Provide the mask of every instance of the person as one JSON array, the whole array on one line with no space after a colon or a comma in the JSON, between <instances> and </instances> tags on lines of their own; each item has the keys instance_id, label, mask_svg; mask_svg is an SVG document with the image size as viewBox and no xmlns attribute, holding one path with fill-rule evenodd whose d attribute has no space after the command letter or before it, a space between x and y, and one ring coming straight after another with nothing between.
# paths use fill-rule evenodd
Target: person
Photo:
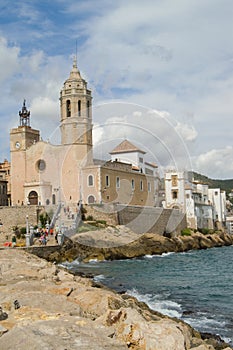
<instances>
[{"instance_id":1,"label":"person","mask_svg":"<svg viewBox=\"0 0 233 350\"><path fill-rule=\"evenodd\" d=\"M12 237L12 247L16 247L15 246L17 242L17 241L15 233Z\"/></svg>"},{"instance_id":2,"label":"person","mask_svg":"<svg viewBox=\"0 0 233 350\"><path fill-rule=\"evenodd\" d=\"M46 235L47 234L43 233L39 240L40 240L40 241L42 245L46 245L47 243Z\"/></svg>"},{"instance_id":3,"label":"person","mask_svg":"<svg viewBox=\"0 0 233 350\"><path fill-rule=\"evenodd\" d=\"M47 244L47 240L46 233L44 233L44 235L42 237L42 244L45 245Z\"/></svg>"}]
</instances>

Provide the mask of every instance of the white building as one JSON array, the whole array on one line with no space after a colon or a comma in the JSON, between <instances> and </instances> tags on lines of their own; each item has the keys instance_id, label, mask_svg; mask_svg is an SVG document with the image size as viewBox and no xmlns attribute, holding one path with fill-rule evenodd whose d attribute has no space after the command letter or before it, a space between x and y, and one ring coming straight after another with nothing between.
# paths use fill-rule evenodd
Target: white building
<instances>
[{"instance_id":1,"label":"white building","mask_svg":"<svg viewBox=\"0 0 233 350\"><path fill-rule=\"evenodd\" d=\"M186 213L185 189L185 172L180 172L170 171L165 173L165 207L169 209L169 208L178 209L184 213Z\"/></svg>"},{"instance_id":2,"label":"white building","mask_svg":"<svg viewBox=\"0 0 233 350\"><path fill-rule=\"evenodd\" d=\"M208 195L209 199L212 204L214 208L214 219L216 222L225 223L226 219L226 195L225 191L222 191L218 188L214 188L216 189L208 189Z\"/></svg>"},{"instance_id":3,"label":"white building","mask_svg":"<svg viewBox=\"0 0 233 350\"><path fill-rule=\"evenodd\" d=\"M118 145L110 152L111 157L111 161L115 161L125 163L132 164L134 167L134 169L139 171L148 175L156 175L158 166L156 164L146 161L145 156L146 152L140 149L127 140L124 140Z\"/></svg>"},{"instance_id":4,"label":"white building","mask_svg":"<svg viewBox=\"0 0 233 350\"><path fill-rule=\"evenodd\" d=\"M187 222L189 227L194 229L201 228L207 228L212 229L216 227L220 229L225 226L226 216L226 196L225 192L218 189L209 189L208 185L189 181L186 173L184 172L169 171L165 175L165 202L164 204L165 208L175 208L180 210L186 214Z\"/></svg>"},{"instance_id":5,"label":"white building","mask_svg":"<svg viewBox=\"0 0 233 350\"><path fill-rule=\"evenodd\" d=\"M233 216L227 216L226 219L226 225L228 233L233 234Z\"/></svg>"}]
</instances>

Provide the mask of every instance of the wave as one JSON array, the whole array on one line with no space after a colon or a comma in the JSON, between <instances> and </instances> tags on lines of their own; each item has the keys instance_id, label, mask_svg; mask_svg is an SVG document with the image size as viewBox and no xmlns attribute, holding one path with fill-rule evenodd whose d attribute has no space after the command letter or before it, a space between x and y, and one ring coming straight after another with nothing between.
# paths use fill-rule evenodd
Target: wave
<instances>
[{"instance_id":1,"label":"wave","mask_svg":"<svg viewBox=\"0 0 233 350\"><path fill-rule=\"evenodd\" d=\"M91 259L90 258L89 263L98 263L100 261L97 259Z\"/></svg>"},{"instance_id":2,"label":"wave","mask_svg":"<svg viewBox=\"0 0 233 350\"><path fill-rule=\"evenodd\" d=\"M159 255L158 254L150 255L149 254L144 256L144 258L148 259L157 258L166 257L170 255L175 254L175 252L166 252L168 253L163 253Z\"/></svg>"},{"instance_id":3,"label":"wave","mask_svg":"<svg viewBox=\"0 0 233 350\"><path fill-rule=\"evenodd\" d=\"M73 267L75 267L79 265L80 265L80 263L78 259L75 260L71 261L73 262L64 262L57 265L68 269L69 269Z\"/></svg>"},{"instance_id":4,"label":"wave","mask_svg":"<svg viewBox=\"0 0 233 350\"><path fill-rule=\"evenodd\" d=\"M103 275L102 274L94 276L93 280L96 282L99 282L104 280L107 278Z\"/></svg>"},{"instance_id":5,"label":"wave","mask_svg":"<svg viewBox=\"0 0 233 350\"><path fill-rule=\"evenodd\" d=\"M165 296L153 294L143 294L139 293L137 289L133 288L133 289L127 291L126 293L133 296L139 300L145 303L153 310L159 312L164 315L181 319L185 321L188 324L195 329L199 331L206 332L219 335L222 339L228 343L232 344L232 339L225 335L224 329L227 323L222 320L218 320L215 318L213 318L206 314L201 312L193 313L192 316L183 316L182 308L181 305L176 302L170 300L162 299Z\"/></svg>"},{"instance_id":6,"label":"wave","mask_svg":"<svg viewBox=\"0 0 233 350\"><path fill-rule=\"evenodd\" d=\"M146 294L141 294L136 290L138 289L130 289L132 290L127 290L127 292L126 293L135 297L140 301L144 302L153 310L161 313L170 317L174 317L181 318L182 314L182 312L181 305L173 301L167 300L162 300L161 296L160 295Z\"/></svg>"},{"instance_id":7,"label":"wave","mask_svg":"<svg viewBox=\"0 0 233 350\"><path fill-rule=\"evenodd\" d=\"M207 329L217 329L224 328L226 323L222 320L217 320L216 318L212 318L208 315L209 316L206 315L197 313L197 316L193 315L193 317L182 317L183 319L193 327L197 329L202 329L200 330Z\"/></svg>"}]
</instances>

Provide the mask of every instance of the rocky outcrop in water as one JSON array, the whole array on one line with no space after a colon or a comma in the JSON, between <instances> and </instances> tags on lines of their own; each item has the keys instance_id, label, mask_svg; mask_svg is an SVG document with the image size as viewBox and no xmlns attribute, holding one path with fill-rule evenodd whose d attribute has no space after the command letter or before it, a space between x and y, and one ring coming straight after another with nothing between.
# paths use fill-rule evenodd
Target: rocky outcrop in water
<instances>
[{"instance_id":1,"label":"rocky outcrop in water","mask_svg":"<svg viewBox=\"0 0 233 350\"><path fill-rule=\"evenodd\" d=\"M68 260L71 261L77 258L81 260L88 261L92 259L104 260L125 259L149 255L160 254L170 252L183 252L195 249L204 249L232 245L233 243L233 235L231 235L221 232L206 235L199 233L194 233L190 236L180 236L169 238L153 233L147 233L140 235L130 232L126 227L117 227L114 229L112 228L107 230L87 232L88 233L78 234L71 239L73 240L66 239L65 243L60 249L46 256L49 260L59 262Z\"/></svg>"},{"instance_id":2,"label":"rocky outcrop in water","mask_svg":"<svg viewBox=\"0 0 233 350\"><path fill-rule=\"evenodd\" d=\"M0 320L0 349L9 350L15 349L20 350L39 350L43 349L52 350L76 349L81 350L101 350L105 349L118 350L128 349L137 350L218 350L222 349L231 350L228 345L211 337L205 337L180 320L169 318L149 309L145 304L126 294L120 295L85 278L74 276L60 267L18 249L6 249L0 251L0 263L1 269L0 277L1 295L0 304L3 313L8 315Z\"/></svg>"}]
</instances>

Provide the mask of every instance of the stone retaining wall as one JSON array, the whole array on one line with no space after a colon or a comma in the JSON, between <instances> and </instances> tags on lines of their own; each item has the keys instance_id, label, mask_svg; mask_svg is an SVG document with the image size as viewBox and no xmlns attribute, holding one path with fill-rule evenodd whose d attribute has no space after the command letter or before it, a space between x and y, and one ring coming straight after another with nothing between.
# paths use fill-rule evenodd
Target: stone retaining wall
<instances>
[{"instance_id":1,"label":"stone retaining wall","mask_svg":"<svg viewBox=\"0 0 233 350\"><path fill-rule=\"evenodd\" d=\"M104 220L109 225L115 226L119 224L127 226L133 231L137 233L151 232L163 235L165 233L179 233L183 228L187 227L186 216L175 209L166 209L159 207L126 206L118 204L112 205L83 205L86 210L85 217L91 216L96 220ZM12 226L25 227L26 225L26 216L28 216L29 225L37 225L39 216L45 209L44 207L32 206L19 206L17 207L0 207L0 219L4 225L0 228L0 232L7 234L12 232Z\"/></svg>"},{"instance_id":2,"label":"stone retaining wall","mask_svg":"<svg viewBox=\"0 0 233 350\"><path fill-rule=\"evenodd\" d=\"M33 205L28 206L6 207L0 207L0 219L3 225L4 226L1 226L0 230L3 234L7 234L12 232L12 228L13 226L24 227L26 226L26 216L28 216L28 219L29 225L36 225L38 222L39 215L44 211L44 207L33 206Z\"/></svg>"},{"instance_id":3,"label":"stone retaining wall","mask_svg":"<svg viewBox=\"0 0 233 350\"><path fill-rule=\"evenodd\" d=\"M119 224L124 225L130 228L137 233L142 233L147 232L156 233L162 235L166 234L170 235L174 235L179 234L181 230L187 227L186 216L179 211L175 209L166 209L159 207L141 207L137 206L133 207L125 207L121 205L117 205L118 213Z\"/></svg>"},{"instance_id":4,"label":"stone retaining wall","mask_svg":"<svg viewBox=\"0 0 233 350\"><path fill-rule=\"evenodd\" d=\"M116 209L114 205L108 205L104 204L102 205L85 205L83 206L86 211L85 216L87 218L89 217L87 216L91 216L95 219L93 220L102 220L106 221L107 225L111 225L114 226L118 225L118 217Z\"/></svg>"},{"instance_id":5,"label":"stone retaining wall","mask_svg":"<svg viewBox=\"0 0 233 350\"><path fill-rule=\"evenodd\" d=\"M30 253L39 257L47 260L52 253L60 251L61 247L57 245L53 246L34 246L21 248L29 253Z\"/></svg>"},{"instance_id":6,"label":"stone retaining wall","mask_svg":"<svg viewBox=\"0 0 233 350\"><path fill-rule=\"evenodd\" d=\"M126 206L118 204L113 205L103 205L83 206L87 211L86 215L85 213L86 218L90 215L96 220L105 220L108 225L112 225L114 226L118 224L127 226L133 231L137 233L141 233L148 232L156 233L162 235L165 233L175 235L176 233L180 233L181 230L187 227L186 215L175 209L166 209L159 207Z\"/></svg>"}]
</instances>

